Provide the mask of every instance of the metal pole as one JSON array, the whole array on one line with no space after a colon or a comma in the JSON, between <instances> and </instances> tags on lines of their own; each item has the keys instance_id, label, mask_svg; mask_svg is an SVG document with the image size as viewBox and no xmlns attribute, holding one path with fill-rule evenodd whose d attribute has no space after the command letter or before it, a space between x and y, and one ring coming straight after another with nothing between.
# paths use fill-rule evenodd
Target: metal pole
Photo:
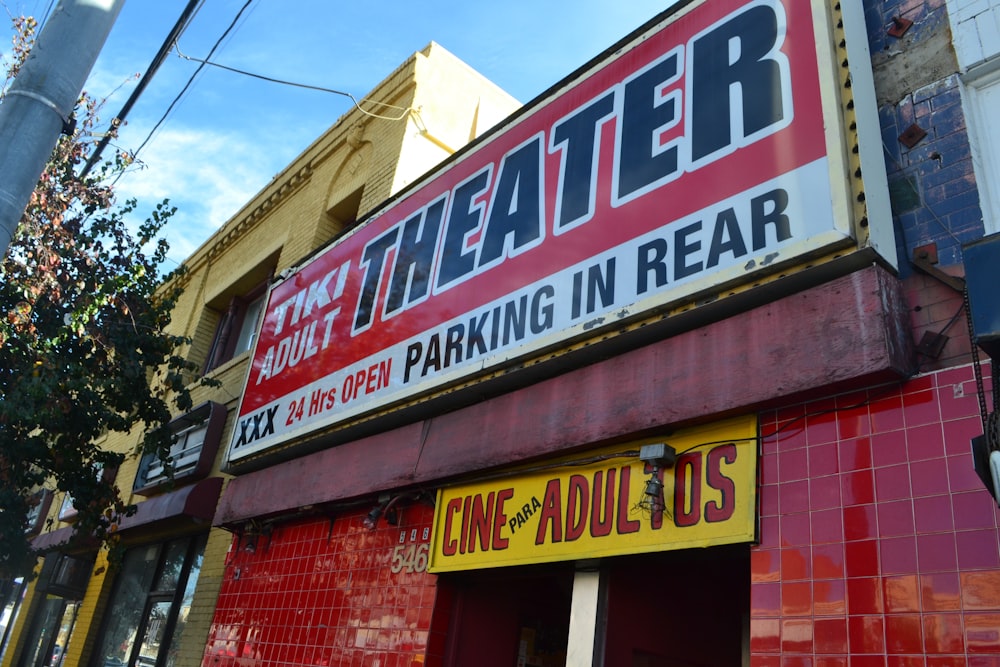
<instances>
[{"instance_id":1,"label":"metal pole","mask_svg":"<svg viewBox=\"0 0 1000 667\"><path fill-rule=\"evenodd\" d=\"M0 105L0 257L4 256L33 191L83 88L88 76L125 0L61 0L42 30L30 54Z\"/></svg>"}]
</instances>

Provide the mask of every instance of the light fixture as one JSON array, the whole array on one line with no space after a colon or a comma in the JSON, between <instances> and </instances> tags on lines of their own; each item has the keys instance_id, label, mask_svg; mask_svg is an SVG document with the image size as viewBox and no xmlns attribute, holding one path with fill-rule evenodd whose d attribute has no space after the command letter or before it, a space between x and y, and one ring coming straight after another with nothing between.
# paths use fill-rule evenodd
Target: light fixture
<instances>
[{"instance_id":1,"label":"light fixture","mask_svg":"<svg viewBox=\"0 0 1000 667\"><path fill-rule=\"evenodd\" d=\"M673 466L676 460L676 449L665 443L655 443L641 446L638 458L650 467L650 478L647 480L643 499L639 504L650 511L651 519L654 524L658 524L662 519L662 515L666 507L663 494L663 483L661 477L661 469Z\"/></svg>"}]
</instances>

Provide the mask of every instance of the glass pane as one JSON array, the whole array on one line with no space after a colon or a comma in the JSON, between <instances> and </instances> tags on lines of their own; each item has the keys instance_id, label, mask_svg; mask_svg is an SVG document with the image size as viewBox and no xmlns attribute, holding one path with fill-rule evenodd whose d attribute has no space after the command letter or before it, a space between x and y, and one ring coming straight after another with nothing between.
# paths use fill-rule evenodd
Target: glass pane
<instances>
[{"instance_id":1,"label":"glass pane","mask_svg":"<svg viewBox=\"0 0 1000 667\"><path fill-rule=\"evenodd\" d=\"M155 667L156 661L168 622L171 605L171 601L161 601L153 603L146 620L146 626L144 635L140 645L135 667Z\"/></svg>"},{"instance_id":2,"label":"glass pane","mask_svg":"<svg viewBox=\"0 0 1000 667\"><path fill-rule=\"evenodd\" d=\"M157 545L133 549L126 553L116 589L106 612L106 628L97 649L95 664L107 667L120 667L127 662L131 653L145 606L148 592L154 575L159 551Z\"/></svg>"},{"instance_id":3,"label":"glass pane","mask_svg":"<svg viewBox=\"0 0 1000 667\"><path fill-rule=\"evenodd\" d=\"M5 656L9 638L23 600L26 587L23 578L18 578L9 583L10 587L3 601L3 606L0 610L0 664L2 664Z\"/></svg>"},{"instance_id":4,"label":"glass pane","mask_svg":"<svg viewBox=\"0 0 1000 667\"><path fill-rule=\"evenodd\" d=\"M167 545L163 565L153 590L159 592L172 592L176 587L183 567L189 541L184 539L172 542Z\"/></svg>"},{"instance_id":5,"label":"glass pane","mask_svg":"<svg viewBox=\"0 0 1000 667\"><path fill-rule=\"evenodd\" d=\"M177 615L176 624L170 643L166 660L165 667L175 667L181 639L192 604L194 593L202 564L205 540L201 538L189 572L184 592Z\"/></svg>"},{"instance_id":6,"label":"glass pane","mask_svg":"<svg viewBox=\"0 0 1000 667\"><path fill-rule=\"evenodd\" d=\"M247 305L245 313L238 336L234 352L234 356L241 354L251 348L255 337L258 323L264 303L265 296L261 295Z\"/></svg>"},{"instance_id":7,"label":"glass pane","mask_svg":"<svg viewBox=\"0 0 1000 667\"><path fill-rule=\"evenodd\" d=\"M52 595L48 595L34 616L30 635L27 642L25 653L20 664L25 667L48 667L51 663L52 654L55 644L55 638L62 615L64 600Z\"/></svg>"},{"instance_id":8,"label":"glass pane","mask_svg":"<svg viewBox=\"0 0 1000 667\"><path fill-rule=\"evenodd\" d=\"M68 647L77 615L80 606L80 602L69 602L65 607L59 627L53 652L50 664L53 667L61 667L65 657L66 648Z\"/></svg>"}]
</instances>

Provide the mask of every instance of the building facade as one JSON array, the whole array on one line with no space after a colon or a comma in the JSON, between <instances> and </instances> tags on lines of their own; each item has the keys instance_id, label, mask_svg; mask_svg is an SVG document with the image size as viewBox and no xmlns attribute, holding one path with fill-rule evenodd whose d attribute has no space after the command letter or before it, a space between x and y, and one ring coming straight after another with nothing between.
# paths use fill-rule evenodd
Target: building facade
<instances>
[{"instance_id":1,"label":"building facade","mask_svg":"<svg viewBox=\"0 0 1000 667\"><path fill-rule=\"evenodd\" d=\"M138 511L119 525L121 552L113 563L105 551L64 552L74 512L71 499L46 491L33 526L35 546L48 550L37 577L30 585L20 581L3 590L3 666L99 667L189 665L200 664L224 575L232 534L212 525L219 497L229 477L220 468L247 368L268 282L334 238L347 233L364 214L516 108L518 103L441 47L434 43L412 56L278 175L187 260L183 295L172 317L172 332L192 340L183 353L219 386L193 385L194 410L174 419L173 478L168 478L158 460L130 458L116 473L116 482ZM109 436L103 446L126 453L134 451L139 435Z\"/></svg>"},{"instance_id":2,"label":"building facade","mask_svg":"<svg viewBox=\"0 0 1000 667\"><path fill-rule=\"evenodd\" d=\"M199 328L192 308L193 346L226 382L228 411L213 469L227 481L212 497L211 531L177 531L156 554L205 552L176 663L217 667L296 665L696 665L931 666L1000 664L1000 539L989 465L997 437L990 318L991 235L1000 232L995 191L1000 145L991 121L1000 52L1000 4L995 0L812 2L802 0L687 2L668 10L423 176L415 169L393 186L365 166L380 146L343 121L298 160L203 249L218 268L191 297L223 314ZM76 630L65 659L95 666L114 657L110 635ZM76 622L118 608L112 582L91 576ZM424 109L407 132L424 149L465 143L436 135ZM28 620L44 602L36 584L15 625L15 637L32 637ZM168 591L146 584L144 610L184 589L185 564ZM259 311L261 323L249 337L212 334ZM31 640L22 639L3 667L24 663ZM337 155L323 179L312 165L319 155ZM335 221L361 221L335 240ZM146 654L132 637L129 667ZM175 663L158 651L154 667Z\"/></svg>"}]
</instances>

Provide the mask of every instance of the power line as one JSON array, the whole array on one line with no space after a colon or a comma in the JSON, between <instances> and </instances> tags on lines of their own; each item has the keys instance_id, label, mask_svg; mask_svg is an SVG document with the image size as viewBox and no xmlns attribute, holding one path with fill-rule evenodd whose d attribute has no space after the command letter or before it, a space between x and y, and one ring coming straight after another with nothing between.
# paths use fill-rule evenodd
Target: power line
<instances>
[{"instance_id":1,"label":"power line","mask_svg":"<svg viewBox=\"0 0 1000 667\"><path fill-rule=\"evenodd\" d=\"M158 129L166 119L176 105L188 90L199 73L206 66L202 62L192 74L182 89L177 95L140 145L132 153L133 159L144 148ZM209 59L218 48L223 41L235 27L241 17L254 0L246 0L232 21L223 33L216 41L210 50L208 56Z\"/></svg>"},{"instance_id":2,"label":"power line","mask_svg":"<svg viewBox=\"0 0 1000 667\"><path fill-rule=\"evenodd\" d=\"M379 119L394 121L402 120L414 108L410 107L405 108L394 105L366 99L359 100L351 93L334 89L284 80L247 71L207 60L199 59L185 54L179 49L179 44L175 44L177 55L183 59L242 75L273 83L334 94L349 98L357 109L364 114ZM402 112L397 116L385 116L373 113L361 107L360 102L367 102L374 105L400 110Z\"/></svg>"},{"instance_id":3,"label":"power line","mask_svg":"<svg viewBox=\"0 0 1000 667\"><path fill-rule=\"evenodd\" d=\"M159 49L145 73L119 112L112 120L109 130L100 140L85 164L80 174L80 179L84 178L98 161L101 154L109 142L114 132L122 123L131 109L169 54L171 48L205 0L190 0Z\"/></svg>"}]
</instances>

